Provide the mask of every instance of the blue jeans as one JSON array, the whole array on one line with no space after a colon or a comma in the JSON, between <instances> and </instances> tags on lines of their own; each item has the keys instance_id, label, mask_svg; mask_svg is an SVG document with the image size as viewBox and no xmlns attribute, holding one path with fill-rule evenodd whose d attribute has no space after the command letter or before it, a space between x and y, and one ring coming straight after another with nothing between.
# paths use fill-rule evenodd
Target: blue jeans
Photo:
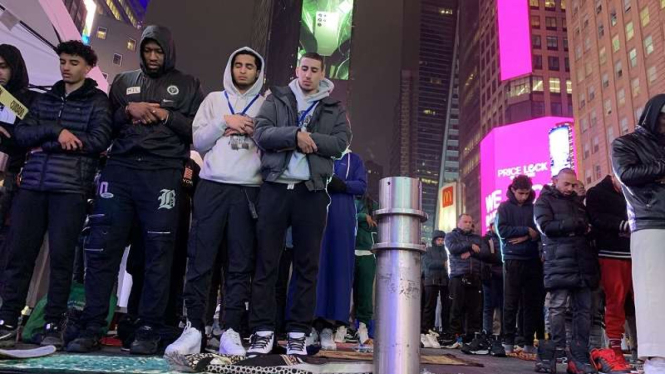
<instances>
[{"instance_id":1,"label":"blue jeans","mask_svg":"<svg viewBox=\"0 0 665 374\"><path fill-rule=\"evenodd\" d=\"M503 301L503 277L493 277L488 281L483 283L483 329L488 335L492 335L493 329L493 323L494 311L498 309L500 321L502 317ZM499 334L501 334L500 330Z\"/></svg>"}]
</instances>

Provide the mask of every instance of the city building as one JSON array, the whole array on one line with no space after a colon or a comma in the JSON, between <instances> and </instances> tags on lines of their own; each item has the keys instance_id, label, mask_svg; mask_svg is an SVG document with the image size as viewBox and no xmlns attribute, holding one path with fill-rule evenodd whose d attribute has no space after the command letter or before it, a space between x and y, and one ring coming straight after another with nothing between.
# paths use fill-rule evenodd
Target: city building
<instances>
[{"instance_id":1,"label":"city building","mask_svg":"<svg viewBox=\"0 0 665 374\"><path fill-rule=\"evenodd\" d=\"M571 64L574 79L573 84L575 116L577 122L576 133L578 145L579 177L588 184L595 184L611 172L611 142L615 138L633 131L646 103L651 96L665 92L665 41L663 31L665 20L665 0L628 0L586 1L572 0L567 11L568 31L571 42Z\"/></svg>"},{"instance_id":2,"label":"city building","mask_svg":"<svg viewBox=\"0 0 665 374\"><path fill-rule=\"evenodd\" d=\"M84 0L63 0L63 4L64 3L76 27L81 34L85 28L86 22L86 17L88 12Z\"/></svg>"},{"instance_id":3,"label":"city building","mask_svg":"<svg viewBox=\"0 0 665 374\"><path fill-rule=\"evenodd\" d=\"M130 24L136 28L141 28L146 12L148 1L132 0L94 0L97 5L98 14L114 18L118 21Z\"/></svg>"},{"instance_id":4,"label":"city building","mask_svg":"<svg viewBox=\"0 0 665 374\"><path fill-rule=\"evenodd\" d=\"M566 14L566 0L530 0L526 2L507 0L470 0L476 4L466 4L462 7L461 22L465 22L464 42L460 42L460 57L464 62L461 67L462 91L460 136L462 175L465 210L477 219L481 216L480 205L481 198L479 165L480 161L479 142L495 127L542 117L572 117L573 110ZM513 21L500 30L499 22L501 15ZM514 18L514 9L519 9L520 18ZM475 103L470 94L478 95L479 103ZM515 54L516 49L522 47L522 55ZM466 29L466 25L475 25L476 29ZM519 40L526 40L526 45L520 44ZM503 47L498 41L504 39ZM474 17L479 17L476 24Z\"/></svg>"},{"instance_id":5,"label":"city building","mask_svg":"<svg viewBox=\"0 0 665 374\"><path fill-rule=\"evenodd\" d=\"M91 34L89 37L89 44L95 51L98 56L98 65L109 83L112 83L116 75L124 71L137 70L140 66L140 61L139 46L142 30L135 27L131 24L103 14L98 14L95 18Z\"/></svg>"}]
</instances>

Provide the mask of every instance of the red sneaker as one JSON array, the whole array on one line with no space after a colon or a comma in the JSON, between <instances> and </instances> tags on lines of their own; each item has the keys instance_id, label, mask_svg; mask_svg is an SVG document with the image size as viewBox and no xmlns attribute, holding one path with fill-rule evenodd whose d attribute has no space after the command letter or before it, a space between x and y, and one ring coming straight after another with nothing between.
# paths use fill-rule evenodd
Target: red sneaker
<instances>
[{"instance_id":1,"label":"red sneaker","mask_svg":"<svg viewBox=\"0 0 665 374\"><path fill-rule=\"evenodd\" d=\"M631 368L625 360L623 354L617 355L615 351L611 349L594 349L591 353L591 358L596 368L600 373L609 374L616 374L629 373L631 372Z\"/></svg>"}]
</instances>

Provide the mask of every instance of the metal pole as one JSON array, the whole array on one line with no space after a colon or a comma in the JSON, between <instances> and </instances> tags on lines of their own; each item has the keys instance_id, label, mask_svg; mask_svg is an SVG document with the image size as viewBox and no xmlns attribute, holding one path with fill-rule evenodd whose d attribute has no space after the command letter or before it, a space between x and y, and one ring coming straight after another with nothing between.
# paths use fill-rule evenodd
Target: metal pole
<instances>
[{"instance_id":1,"label":"metal pole","mask_svg":"<svg viewBox=\"0 0 665 374\"><path fill-rule=\"evenodd\" d=\"M377 256L376 289L376 337L374 355L374 374L418 374L420 369L421 273L421 256L425 249L425 245L421 244L421 225L428 217L422 210L422 183L417 179L402 177L391 177L380 180L379 210L377 210L379 239L373 248Z\"/></svg>"}]
</instances>

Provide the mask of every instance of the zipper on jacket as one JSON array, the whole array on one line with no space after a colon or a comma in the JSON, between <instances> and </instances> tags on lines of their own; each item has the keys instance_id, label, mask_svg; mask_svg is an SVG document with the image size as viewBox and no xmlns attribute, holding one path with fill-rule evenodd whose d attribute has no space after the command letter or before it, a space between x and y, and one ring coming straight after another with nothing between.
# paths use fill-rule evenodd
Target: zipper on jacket
<instances>
[{"instance_id":1,"label":"zipper on jacket","mask_svg":"<svg viewBox=\"0 0 665 374\"><path fill-rule=\"evenodd\" d=\"M43 152L46 154L44 163L42 169L40 181L40 191L43 190L43 187L47 165L50 157L50 153ZM62 97L60 97L61 101L61 106L59 110L57 118L57 122L58 126L61 126L61 119L63 110L66 103L66 98Z\"/></svg>"}]
</instances>

